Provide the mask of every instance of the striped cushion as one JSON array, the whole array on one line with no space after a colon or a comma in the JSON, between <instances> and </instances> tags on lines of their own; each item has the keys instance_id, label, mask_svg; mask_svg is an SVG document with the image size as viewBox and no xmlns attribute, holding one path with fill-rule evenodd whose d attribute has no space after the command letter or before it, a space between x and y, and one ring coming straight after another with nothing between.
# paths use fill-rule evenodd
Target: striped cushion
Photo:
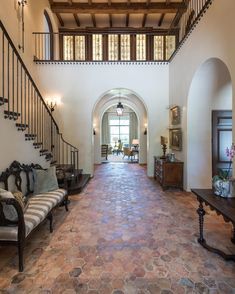
<instances>
[{"instance_id":1,"label":"striped cushion","mask_svg":"<svg viewBox=\"0 0 235 294\"><path fill-rule=\"evenodd\" d=\"M44 220L53 207L54 207L62 201L64 197L67 193L67 191L63 189L58 189L53 191L34 196L29 199L28 206L25 212L24 216L25 222L26 236L40 223Z\"/></svg>"}]
</instances>

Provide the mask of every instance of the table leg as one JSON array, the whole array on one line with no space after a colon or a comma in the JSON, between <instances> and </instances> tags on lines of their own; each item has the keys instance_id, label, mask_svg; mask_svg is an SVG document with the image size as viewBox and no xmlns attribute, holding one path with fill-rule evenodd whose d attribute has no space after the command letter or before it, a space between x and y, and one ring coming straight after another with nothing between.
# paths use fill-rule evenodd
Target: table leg
<instances>
[{"instance_id":1,"label":"table leg","mask_svg":"<svg viewBox=\"0 0 235 294\"><path fill-rule=\"evenodd\" d=\"M205 242L203 235L203 226L204 220L205 210L204 210L202 202L199 199L199 209L198 207L197 212L199 216L199 230L200 236L199 234L198 242L201 244Z\"/></svg>"},{"instance_id":2,"label":"table leg","mask_svg":"<svg viewBox=\"0 0 235 294\"><path fill-rule=\"evenodd\" d=\"M232 235L231 242L235 244L235 223L233 223L233 226L232 233L233 231Z\"/></svg>"}]
</instances>

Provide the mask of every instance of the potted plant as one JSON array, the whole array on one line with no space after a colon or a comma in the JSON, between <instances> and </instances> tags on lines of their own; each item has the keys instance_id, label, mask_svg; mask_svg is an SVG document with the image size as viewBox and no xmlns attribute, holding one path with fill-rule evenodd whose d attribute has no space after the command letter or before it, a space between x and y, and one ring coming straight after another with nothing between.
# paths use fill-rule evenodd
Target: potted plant
<instances>
[{"instance_id":1,"label":"potted plant","mask_svg":"<svg viewBox=\"0 0 235 294\"><path fill-rule=\"evenodd\" d=\"M228 158L229 156L229 166L227 170L225 170L219 169L218 174L219 175L215 175L212 180L213 184L214 193L219 196L224 197L233 197L233 193L232 189L233 179L232 179L230 174L231 170L232 162L235 155L235 146L233 142L230 148L227 147L225 151Z\"/></svg>"}]
</instances>

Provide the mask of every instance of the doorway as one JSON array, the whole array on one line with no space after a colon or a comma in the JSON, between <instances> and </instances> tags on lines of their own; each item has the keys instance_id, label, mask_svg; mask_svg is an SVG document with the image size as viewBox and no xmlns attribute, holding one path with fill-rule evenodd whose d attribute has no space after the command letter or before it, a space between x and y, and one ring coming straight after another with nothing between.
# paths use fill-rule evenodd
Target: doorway
<instances>
[{"instance_id":1,"label":"doorway","mask_svg":"<svg viewBox=\"0 0 235 294\"><path fill-rule=\"evenodd\" d=\"M106 149L108 153L107 155L101 151L102 162L102 163L113 162L138 163L139 140L138 137L138 119L136 114L133 109L124 104L122 114L117 114L116 106L112 106L106 110L104 114L102 119L101 140L101 150L105 150Z\"/></svg>"},{"instance_id":2,"label":"doorway","mask_svg":"<svg viewBox=\"0 0 235 294\"><path fill-rule=\"evenodd\" d=\"M212 177L217 174L220 169L223 170L227 170L228 168L229 163L229 159L226 155L225 151L228 146L229 149L232 144L232 111L230 110L215 110L213 111L212 112Z\"/></svg>"},{"instance_id":3,"label":"doorway","mask_svg":"<svg viewBox=\"0 0 235 294\"><path fill-rule=\"evenodd\" d=\"M114 137L119 140L119 135L124 146L128 146L132 145L134 139L138 140L138 144L135 144L131 147L138 147L138 164L146 164L148 160L147 156L148 152L148 147L147 122L147 112L146 107L141 98L133 91L128 89L122 88L116 88L103 93L94 107L93 111L92 122L93 126L92 133L93 131L92 141L94 153L94 164L102 164L101 147L103 143L111 144L112 149L115 145ZM121 102L124 107L124 115L125 111L134 113L137 118L136 129L135 135L130 134L134 131L129 125L129 134L123 129L121 132L122 124L123 123L125 127L126 122L122 121L117 126L120 130L118 134L112 133L110 137L114 139L108 139L104 140L103 135L104 133L102 129L103 128L102 124L103 118L108 109L113 109L116 116L116 109L119 102ZM127 162L128 158L129 157L125 156L124 158ZM137 158L136 154L135 156L136 160ZM118 143L116 140L116 145Z\"/></svg>"}]
</instances>

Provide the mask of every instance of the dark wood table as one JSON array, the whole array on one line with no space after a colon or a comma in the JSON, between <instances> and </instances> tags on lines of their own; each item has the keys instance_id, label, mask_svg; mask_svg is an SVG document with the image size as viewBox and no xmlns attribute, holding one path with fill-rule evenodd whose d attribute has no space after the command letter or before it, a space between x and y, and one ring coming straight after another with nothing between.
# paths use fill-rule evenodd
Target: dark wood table
<instances>
[{"instance_id":1,"label":"dark wood table","mask_svg":"<svg viewBox=\"0 0 235 294\"><path fill-rule=\"evenodd\" d=\"M225 253L219 249L209 246L204 238L203 233L203 228L205 211L202 204L209 205L210 209L215 210L218 215L222 215L226 223L227 222L231 222L233 225L233 232L231 242L235 244L235 198L224 198L217 196L213 193L212 189L192 189L192 191L197 197L199 203L199 207L197 210L199 217L199 230L200 236L199 234L198 242L205 248L210 251L220 255L226 260L231 260L235 261L235 255L230 255Z\"/></svg>"}]
</instances>

